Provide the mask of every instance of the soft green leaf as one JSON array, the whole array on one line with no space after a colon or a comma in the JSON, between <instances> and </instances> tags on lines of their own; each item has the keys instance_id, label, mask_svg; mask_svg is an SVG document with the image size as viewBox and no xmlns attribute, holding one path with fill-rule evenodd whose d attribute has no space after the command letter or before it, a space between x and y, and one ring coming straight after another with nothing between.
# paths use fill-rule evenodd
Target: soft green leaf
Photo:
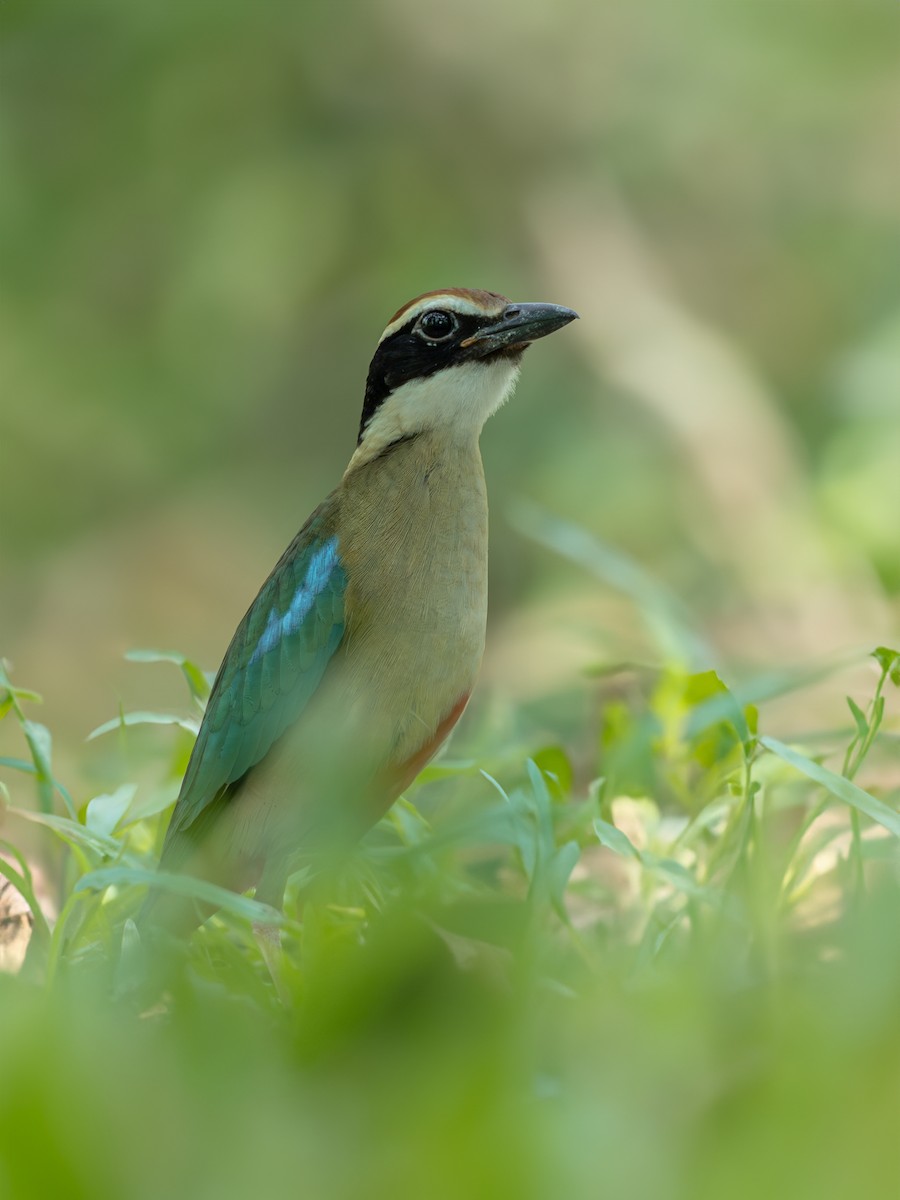
<instances>
[{"instance_id":1,"label":"soft green leaf","mask_svg":"<svg viewBox=\"0 0 900 1200\"><path fill-rule=\"evenodd\" d=\"M34 763L28 760L12 757L0 757L0 766L5 766L33 775L37 775L37 769ZM75 820L75 809L73 800L67 789L54 778L52 782L55 789L60 794L71 817Z\"/></svg>"},{"instance_id":2,"label":"soft green leaf","mask_svg":"<svg viewBox=\"0 0 900 1200\"><path fill-rule=\"evenodd\" d=\"M573 769L568 756L563 748L557 745L552 745L543 748L531 756L533 760L545 778L549 778L553 784L553 791L555 799L566 799L571 792L573 781Z\"/></svg>"},{"instance_id":3,"label":"soft green leaf","mask_svg":"<svg viewBox=\"0 0 900 1200\"><path fill-rule=\"evenodd\" d=\"M552 802L546 779L541 769L533 759L527 759L526 764L526 771L532 786L533 793L541 808L548 811Z\"/></svg>"},{"instance_id":4,"label":"soft green leaf","mask_svg":"<svg viewBox=\"0 0 900 1200\"><path fill-rule=\"evenodd\" d=\"M392 807L389 813L389 819L404 845L415 845L427 840L431 832L429 823L412 803L402 796Z\"/></svg>"},{"instance_id":5,"label":"soft green leaf","mask_svg":"<svg viewBox=\"0 0 900 1200\"><path fill-rule=\"evenodd\" d=\"M52 740L50 732L43 724L29 720L23 720L22 727L35 765L39 800L41 808L44 812L51 812L53 805L53 778L51 761L52 747Z\"/></svg>"},{"instance_id":6,"label":"soft green leaf","mask_svg":"<svg viewBox=\"0 0 900 1200\"><path fill-rule=\"evenodd\" d=\"M373 860L384 860L431 855L447 849L459 850L469 846L502 845L518 846L522 840L523 819L521 810L512 799L506 799L503 805L480 810L474 814L466 814L452 821L446 822L426 839L416 844L408 846L371 846L366 848L365 854Z\"/></svg>"},{"instance_id":7,"label":"soft green leaf","mask_svg":"<svg viewBox=\"0 0 900 1200\"><path fill-rule=\"evenodd\" d=\"M763 736L760 741L765 747L814 781L824 787L837 798L881 825L900 838L900 815L854 783L775 739Z\"/></svg>"},{"instance_id":8,"label":"soft green leaf","mask_svg":"<svg viewBox=\"0 0 900 1200\"><path fill-rule=\"evenodd\" d=\"M148 886L196 900L261 924L283 926L289 923L283 915L271 906L192 876L128 866L114 866L97 869L82 876L75 885L75 891L102 890L112 886Z\"/></svg>"},{"instance_id":9,"label":"soft green leaf","mask_svg":"<svg viewBox=\"0 0 900 1200\"><path fill-rule=\"evenodd\" d=\"M171 779L153 790L142 790L142 798L134 802L128 811L126 825L155 816L175 803L180 789L180 779Z\"/></svg>"},{"instance_id":10,"label":"soft green leaf","mask_svg":"<svg viewBox=\"0 0 900 1200\"><path fill-rule=\"evenodd\" d=\"M478 773L478 764L476 759L454 760L441 758L425 767L416 779L420 783L462 775L472 775Z\"/></svg>"},{"instance_id":11,"label":"soft green leaf","mask_svg":"<svg viewBox=\"0 0 900 1200\"><path fill-rule=\"evenodd\" d=\"M675 860L667 858L658 858L654 855L644 853L641 858L646 867L662 876L678 890L695 897L718 902L721 898L721 893L714 889L701 884L691 872L682 864Z\"/></svg>"},{"instance_id":12,"label":"soft green leaf","mask_svg":"<svg viewBox=\"0 0 900 1200\"><path fill-rule=\"evenodd\" d=\"M26 720L23 727L39 775L49 778L52 773L51 761L52 743L50 731L43 725L37 722Z\"/></svg>"},{"instance_id":13,"label":"soft green leaf","mask_svg":"<svg viewBox=\"0 0 900 1200\"><path fill-rule=\"evenodd\" d=\"M482 769L479 772L484 779L499 793L506 803L510 803L510 797L497 780L486 771Z\"/></svg>"},{"instance_id":14,"label":"soft green leaf","mask_svg":"<svg viewBox=\"0 0 900 1200\"><path fill-rule=\"evenodd\" d=\"M14 757L4 756L0 758L0 765L29 774L35 775L36 771L34 763L30 760Z\"/></svg>"},{"instance_id":15,"label":"soft green leaf","mask_svg":"<svg viewBox=\"0 0 900 1200\"><path fill-rule=\"evenodd\" d=\"M172 714L147 711L134 711L123 714L119 717L108 721L94 729L88 736L88 741L121 728L142 725L176 725L195 735L199 729L199 722L193 719Z\"/></svg>"},{"instance_id":16,"label":"soft green leaf","mask_svg":"<svg viewBox=\"0 0 900 1200\"><path fill-rule=\"evenodd\" d=\"M128 661L145 663L168 662L177 665L181 670L195 699L202 702L209 696L210 686L205 672L196 664L178 652L172 651L162 651L150 649L134 649L126 652L125 657Z\"/></svg>"},{"instance_id":17,"label":"soft green leaf","mask_svg":"<svg viewBox=\"0 0 900 1200\"><path fill-rule=\"evenodd\" d=\"M125 652L124 656L127 661L146 663L168 662L180 666L184 659L183 655L175 651L165 651L148 648L134 648Z\"/></svg>"},{"instance_id":18,"label":"soft green leaf","mask_svg":"<svg viewBox=\"0 0 900 1200\"><path fill-rule=\"evenodd\" d=\"M560 847L551 858L547 871L550 895L554 906L561 915L565 915L565 894L571 874L580 859L580 848L577 842L572 840Z\"/></svg>"},{"instance_id":19,"label":"soft green leaf","mask_svg":"<svg viewBox=\"0 0 900 1200\"><path fill-rule=\"evenodd\" d=\"M124 784L113 793L98 795L88 802L85 814L85 826L93 832L107 836L112 835L120 821L128 810L137 789L136 784Z\"/></svg>"},{"instance_id":20,"label":"soft green leaf","mask_svg":"<svg viewBox=\"0 0 900 1200\"><path fill-rule=\"evenodd\" d=\"M21 701L36 703L42 703L42 695L30 690L15 688L5 688L3 696L0 700L0 720L13 710L20 711L18 706Z\"/></svg>"},{"instance_id":21,"label":"soft green leaf","mask_svg":"<svg viewBox=\"0 0 900 1200\"><path fill-rule=\"evenodd\" d=\"M552 807L553 801L546 777L535 762L529 758L526 763L526 769L531 783L537 820L536 841L540 863L545 864L549 861L556 849L553 825Z\"/></svg>"},{"instance_id":22,"label":"soft green leaf","mask_svg":"<svg viewBox=\"0 0 900 1200\"><path fill-rule=\"evenodd\" d=\"M8 673L8 663L0 657L0 686L7 694L5 702L11 707L18 708L19 701L42 703L42 697L39 693L23 688L19 688L12 683Z\"/></svg>"},{"instance_id":23,"label":"soft green leaf","mask_svg":"<svg viewBox=\"0 0 900 1200\"><path fill-rule=\"evenodd\" d=\"M849 695L845 697L855 722L858 734L863 739L868 732L869 726L865 715L856 702Z\"/></svg>"},{"instance_id":24,"label":"soft green leaf","mask_svg":"<svg viewBox=\"0 0 900 1200\"><path fill-rule=\"evenodd\" d=\"M16 870L5 858L0 857L0 875L5 876L22 897L29 908L34 919L34 934L43 940L48 940L50 935L49 925L35 892L33 878L29 865L19 850L8 841L0 841L0 852L14 858L20 869Z\"/></svg>"},{"instance_id":25,"label":"soft green leaf","mask_svg":"<svg viewBox=\"0 0 900 1200\"><path fill-rule=\"evenodd\" d=\"M740 742L747 742L750 733L742 708L733 694L714 671L708 671L688 677L685 687L685 701L691 708L685 727L685 737L695 740L703 765L712 765L717 759L714 727L718 725L730 726L734 732L729 731L731 739L736 734ZM710 738L702 739L704 733L711 734Z\"/></svg>"},{"instance_id":26,"label":"soft green leaf","mask_svg":"<svg viewBox=\"0 0 900 1200\"><path fill-rule=\"evenodd\" d=\"M889 675L894 683L898 683L898 678L897 673L900 672L900 652L884 646L879 646L873 651L871 655L879 664L883 672Z\"/></svg>"},{"instance_id":27,"label":"soft green leaf","mask_svg":"<svg viewBox=\"0 0 900 1200\"><path fill-rule=\"evenodd\" d=\"M858 653L837 657L824 663L764 672L731 686L730 693L740 708L744 709L749 705L757 706L764 701L775 699L800 690L836 674L848 665L859 661ZM717 699L714 695L692 715L690 729L694 734L729 715L730 707L726 698ZM743 713L749 727L751 723L749 717Z\"/></svg>"},{"instance_id":28,"label":"soft green leaf","mask_svg":"<svg viewBox=\"0 0 900 1200\"><path fill-rule=\"evenodd\" d=\"M89 829L74 820L51 813L37 812L10 806L8 812L29 822L42 825L53 830L64 839L106 856L117 856L121 851L122 847L116 839Z\"/></svg>"},{"instance_id":29,"label":"soft green leaf","mask_svg":"<svg viewBox=\"0 0 900 1200\"><path fill-rule=\"evenodd\" d=\"M758 733L758 709L755 704L749 703L744 706L744 717L750 737L755 738Z\"/></svg>"},{"instance_id":30,"label":"soft green leaf","mask_svg":"<svg viewBox=\"0 0 900 1200\"><path fill-rule=\"evenodd\" d=\"M639 851L631 842L625 834L615 826L598 817L593 820L594 831L602 844L617 854L627 858L632 858L640 861L641 856Z\"/></svg>"}]
</instances>

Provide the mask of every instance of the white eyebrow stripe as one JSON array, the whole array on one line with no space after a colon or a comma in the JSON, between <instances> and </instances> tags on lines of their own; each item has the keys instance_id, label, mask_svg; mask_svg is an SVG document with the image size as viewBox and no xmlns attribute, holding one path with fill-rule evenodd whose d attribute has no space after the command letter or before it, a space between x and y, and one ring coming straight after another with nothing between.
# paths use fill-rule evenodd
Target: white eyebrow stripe
<instances>
[{"instance_id":1,"label":"white eyebrow stripe","mask_svg":"<svg viewBox=\"0 0 900 1200\"><path fill-rule=\"evenodd\" d=\"M423 312L433 309L449 310L463 315L474 316L487 316L494 315L492 311L468 298L452 294L433 294L419 300L406 309L393 321L387 326L379 340L379 344L412 321L418 318ZM497 307L496 315L503 311L503 307Z\"/></svg>"}]
</instances>

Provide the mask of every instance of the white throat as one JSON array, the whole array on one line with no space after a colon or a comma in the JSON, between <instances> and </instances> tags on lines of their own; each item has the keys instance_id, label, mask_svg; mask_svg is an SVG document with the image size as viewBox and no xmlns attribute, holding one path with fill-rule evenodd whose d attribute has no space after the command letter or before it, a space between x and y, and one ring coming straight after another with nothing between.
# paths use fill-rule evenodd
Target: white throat
<instances>
[{"instance_id":1,"label":"white throat","mask_svg":"<svg viewBox=\"0 0 900 1200\"><path fill-rule=\"evenodd\" d=\"M394 441L428 431L439 431L450 439L467 441L477 439L485 422L511 395L518 377L519 366L517 361L501 356L483 360L476 360L445 368L431 376L406 382L388 396L365 428L361 442L348 467L348 471L375 457Z\"/></svg>"}]
</instances>

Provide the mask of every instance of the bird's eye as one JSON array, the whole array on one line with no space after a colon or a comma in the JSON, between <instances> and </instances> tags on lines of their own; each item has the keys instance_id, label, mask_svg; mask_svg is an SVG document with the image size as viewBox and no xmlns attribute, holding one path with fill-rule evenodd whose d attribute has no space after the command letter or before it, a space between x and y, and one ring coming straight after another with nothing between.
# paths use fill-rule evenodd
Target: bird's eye
<instances>
[{"instance_id":1,"label":"bird's eye","mask_svg":"<svg viewBox=\"0 0 900 1200\"><path fill-rule=\"evenodd\" d=\"M442 310L432 310L422 315L417 326L417 331L428 340L433 342L444 341L455 333L458 327L458 323L455 317L449 312Z\"/></svg>"}]
</instances>

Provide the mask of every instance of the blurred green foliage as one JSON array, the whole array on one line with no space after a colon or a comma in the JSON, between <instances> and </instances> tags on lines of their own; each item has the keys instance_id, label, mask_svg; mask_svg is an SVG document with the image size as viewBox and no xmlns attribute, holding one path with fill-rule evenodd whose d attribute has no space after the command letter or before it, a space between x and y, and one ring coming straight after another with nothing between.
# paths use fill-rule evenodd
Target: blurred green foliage
<instances>
[{"instance_id":1,"label":"blurred green foliage","mask_svg":"<svg viewBox=\"0 0 900 1200\"><path fill-rule=\"evenodd\" d=\"M368 4L10 0L0 14L0 648L17 666L0 687L1 901L21 895L34 921L29 959L19 976L0 979L0 1196L389 1196L842 1197L894 1197L900 1189L894 1133L900 1095L896 660L859 649L897 644L900 483L900 180L897 4L687 0ZM453 750L468 758L437 763L349 862L288 906L276 989L237 899L187 945L151 962L129 932L190 747L209 668L273 559L340 472L352 446L370 349L390 312L416 292L449 283L574 305L582 322L529 356L515 402L484 433L493 514L492 629L484 682ZM184 645L178 668L119 666L128 646ZM84 750L78 742L122 706L126 713ZM27 918L3 917L0 945Z\"/></svg>"},{"instance_id":2,"label":"blurred green foliage","mask_svg":"<svg viewBox=\"0 0 900 1200\"><path fill-rule=\"evenodd\" d=\"M845 736L836 730L812 757L761 733L759 713L712 673L653 672L604 715L603 777L580 786L565 749L549 744L524 763L489 731L485 767L444 759L429 769L348 861L297 883L280 920L282 950L264 960L251 930L252 900L223 893L223 910L185 943L144 946L130 923L147 885L184 888L189 882L153 875L156 847L184 756L179 734L170 734L170 758L155 788L124 786L66 816L23 806L30 773L57 790L47 740L25 714L35 698L4 677L4 712L18 723L33 752L11 767L10 834L35 821L65 845L63 861L43 855L42 881L9 842L0 868L31 906L35 924L20 976L0 979L0 1183L10 1196L244 1196L293 1189L315 1196L483 1196L752 1197L763 1187L776 1197L892 1196L900 1182L891 1130L900 1097L900 948L894 916L900 896L900 789L867 791L850 780L861 770L874 777L897 749L883 729L886 699L900 684L899 655L885 647L873 654L877 680L871 697L847 698L856 726L839 774L825 765ZM119 737L134 739L168 714L122 714ZM628 761L652 765L652 786L628 779ZM178 659L193 695L202 691L194 665Z\"/></svg>"},{"instance_id":3,"label":"blurred green foliage","mask_svg":"<svg viewBox=\"0 0 900 1200\"><path fill-rule=\"evenodd\" d=\"M394 307L425 288L461 283L574 305L581 324L530 355L515 402L484 433L493 507L492 588L494 622L532 600L572 595L582 581L510 535L504 516L523 495L598 534L644 564L691 608L720 660L794 658L891 639L899 582L896 548L900 272L893 115L900 102L894 51L900 18L895 4L718 4L712 1L425 6L402 0L382 4L176 3L8 3L0 16L0 296L3 384L0 400L0 633L24 676L44 692L65 747L108 714L111 690L130 699L131 674L94 669L137 644L181 645L211 666L266 569L339 474L352 448L368 354ZM640 656L626 617L589 597L582 624L594 649ZM542 654L553 674L558 646Z\"/></svg>"},{"instance_id":4,"label":"blurred green foliage","mask_svg":"<svg viewBox=\"0 0 900 1200\"><path fill-rule=\"evenodd\" d=\"M403 0L379 4L164 4L41 1L4 6L0 203L5 367L2 442L8 505L2 527L5 553L31 560L90 527L154 508L166 493L235 487L260 522L287 502L298 516L332 482L350 446L369 348L393 307L423 288L464 281L530 297L552 286L533 233L537 199L552 186L601 210L598 195L615 190L687 303L740 345L775 388L788 420L808 441L837 515L871 545L896 586L864 477L896 456L897 314L900 308L896 157L890 153L897 99L895 4L717 4L712 0L619 4L461 4L437 10ZM589 419L592 472L609 480L606 499L577 487L569 502L592 514L634 496L620 452L646 457L633 443L653 434L615 403L595 433L590 391L559 344L528 365L520 412L489 432L496 488L544 477L549 495L558 492L577 430ZM671 532L663 486L656 487L642 526ZM671 484L679 463L663 461L663 483Z\"/></svg>"}]
</instances>

